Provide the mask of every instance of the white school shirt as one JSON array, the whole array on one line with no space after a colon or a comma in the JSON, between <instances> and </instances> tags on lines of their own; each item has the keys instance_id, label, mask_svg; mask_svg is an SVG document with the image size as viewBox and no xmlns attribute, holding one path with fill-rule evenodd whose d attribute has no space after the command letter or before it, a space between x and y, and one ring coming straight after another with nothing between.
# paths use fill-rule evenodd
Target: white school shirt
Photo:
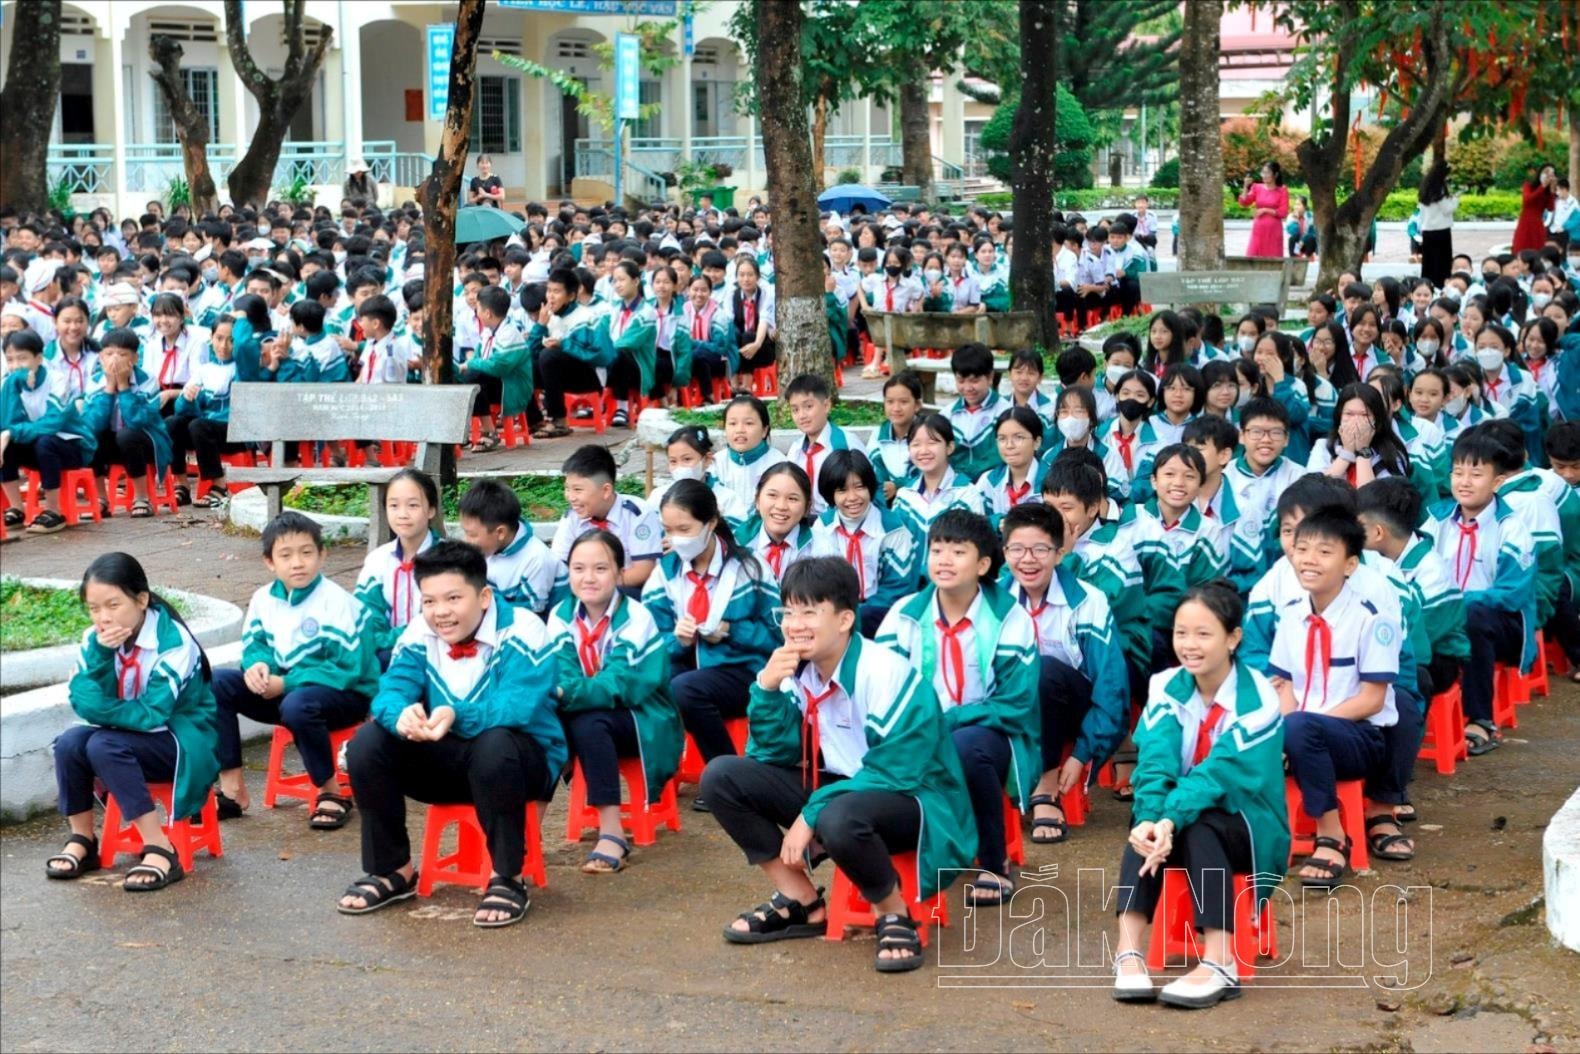
<instances>
[{"instance_id":1,"label":"white school shirt","mask_svg":"<svg viewBox=\"0 0 1580 1054\"><path fill-rule=\"evenodd\" d=\"M1265 730L1279 721L1281 709L1276 690L1260 672L1249 669L1250 679L1256 691L1259 706L1242 718L1239 714L1239 664L1231 664L1228 673L1211 702L1204 699L1198 686L1187 701L1176 709L1181 731L1181 776L1195 767L1195 748L1201 727L1212 705L1217 705L1222 709L1209 735L1214 743L1234 725L1243 725L1252 731ZM1166 696L1166 688L1181 668L1175 667L1154 675L1149 682L1148 700Z\"/></svg>"},{"instance_id":2,"label":"white school shirt","mask_svg":"<svg viewBox=\"0 0 1580 1054\"><path fill-rule=\"evenodd\" d=\"M1018 580L1011 580L1008 590L1031 621L1040 654L1062 662L1077 670L1082 668L1083 656L1076 630L1082 622L1080 609L1086 607L1086 622L1099 625L1111 616L1107 598L1096 588L1076 579L1080 594L1072 600L1061 587L1057 573L1051 578L1040 606L1031 607L1025 588Z\"/></svg>"},{"instance_id":3,"label":"white school shirt","mask_svg":"<svg viewBox=\"0 0 1580 1054\"><path fill-rule=\"evenodd\" d=\"M720 511L726 518L737 522L745 520L754 511L757 482L768 469L788 459L784 454L769 443L767 449L749 463L738 460L732 448L714 460L713 471L718 483L714 493L721 498Z\"/></svg>"},{"instance_id":4,"label":"white school shirt","mask_svg":"<svg viewBox=\"0 0 1580 1054\"><path fill-rule=\"evenodd\" d=\"M863 288L873 309L878 311L903 313L910 311L913 305L918 305L925 297L925 291L918 280L913 277L902 276L896 279L893 286L888 286L888 275L880 269L862 281Z\"/></svg>"},{"instance_id":5,"label":"white school shirt","mask_svg":"<svg viewBox=\"0 0 1580 1054\"><path fill-rule=\"evenodd\" d=\"M165 338L151 327L143 336L141 355L141 367L160 388L185 385L201 365L209 360L208 331L188 324L182 328L173 345L167 345Z\"/></svg>"},{"instance_id":6,"label":"white school shirt","mask_svg":"<svg viewBox=\"0 0 1580 1054\"><path fill-rule=\"evenodd\" d=\"M28 326L39 335L42 342L47 344L56 338L56 328L54 322L54 307L29 299L23 306Z\"/></svg>"},{"instance_id":7,"label":"white school shirt","mask_svg":"<svg viewBox=\"0 0 1580 1054\"><path fill-rule=\"evenodd\" d=\"M78 359L74 363L57 347L57 355L44 364L49 377L51 389L64 405L84 397L89 389L98 361L98 354L84 346Z\"/></svg>"},{"instance_id":8,"label":"white school shirt","mask_svg":"<svg viewBox=\"0 0 1580 1054\"><path fill-rule=\"evenodd\" d=\"M500 645L500 631L497 618L498 609L497 602L486 609L473 639L478 646L475 656L451 658L449 652L451 646L440 638L420 612L402 635L402 641L418 634L424 639L427 665L436 671L437 677L457 700L468 697L486 673L494 650ZM531 625L526 620L537 616L517 610L514 614L513 626ZM540 621L537 636L541 639L545 632Z\"/></svg>"},{"instance_id":9,"label":"white school shirt","mask_svg":"<svg viewBox=\"0 0 1580 1054\"><path fill-rule=\"evenodd\" d=\"M861 291L862 283L862 277L853 266L848 265L842 269L830 269L835 283L834 291L842 307L846 304Z\"/></svg>"},{"instance_id":10,"label":"white school shirt","mask_svg":"<svg viewBox=\"0 0 1580 1054\"><path fill-rule=\"evenodd\" d=\"M1433 534L1433 548L1445 564L1452 584L1466 594L1488 589L1493 585L1499 553L1509 528L1517 522L1512 516L1500 523L1497 517L1497 501L1492 501L1473 518L1466 519L1458 507L1447 520L1439 521L1429 519L1421 530ZM1523 545L1529 543L1529 537L1517 531ZM1471 532L1464 529L1473 523L1475 528Z\"/></svg>"},{"instance_id":11,"label":"white school shirt","mask_svg":"<svg viewBox=\"0 0 1580 1054\"><path fill-rule=\"evenodd\" d=\"M861 651L861 664L856 685L847 686L839 682L837 675L844 664L844 655L835 669L836 677L823 681L812 662L806 662L794 680L793 693L804 720L809 696L817 697L832 686L835 692L817 706L820 767L825 771L846 777L854 776L861 769L868 746L865 733L867 712L860 681L867 677L866 664L886 661L892 668L892 684L896 690L906 682L907 665L890 650L864 640ZM857 691L853 697L851 687Z\"/></svg>"},{"instance_id":12,"label":"white school shirt","mask_svg":"<svg viewBox=\"0 0 1580 1054\"><path fill-rule=\"evenodd\" d=\"M644 560L656 560L662 555L661 542L663 531L656 504L649 508L634 497L617 495L602 527L619 538L626 554L627 565ZM559 562L566 563L575 540L595 526L591 520L567 511L559 522L551 546L552 553Z\"/></svg>"},{"instance_id":13,"label":"white school shirt","mask_svg":"<svg viewBox=\"0 0 1580 1054\"><path fill-rule=\"evenodd\" d=\"M847 559L849 542L859 537L861 566L857 568L861 600L866 601L878 586L881 574L881 556L885 548L897 549L903 562L909 563L915 539L902 525L891 530L884 528L882 508L874 501L856 528L851 528L836 509L826 523L820 519L812 525L809 555ZM850 541L838 531L844 525L852 534Z\"/></svg>"},{"instance_id":14,"label":"white school shirt","mask_svg":"<svg viewBox=\"0 0 1580 1054\"><path fill-rule=\"evenodd\" d=\"M536 538L530 525L519 520L516 536L505 548L487 558L487 573L489 582L505 601L534 612L547 610L558 564L548 547Z\"/></svg>"},{"instance_id":15,"label":"white school shirt","mask_svg":"<svg viewBox=\"0 0 1580 1054\"><path fill-rule=\"evenodd\" d=\"M976 639L983 594L979 589L964 617L972 624L956 635L962 651L963 685L960 705L980 704L985 700L987 693L983 680ZM955 703L950 687L954 677L945 675L953 666L946 656L946 648L936 622L945 619L935 593L935 601L929 610L929 623L920 627L921 632L934 634L938 658L937 669L933 672L932 683L941 707L946 709ZM920 661L921 652L917 651L916 656ZM895 610L899 609L902 604L896 603Z\"/></svg>"},{"instance_id":16,"label":"white school shirt","mask_svg":"<svg viewBox=\"0 0 1580 1054\"><path fill-rule=\"evenodd\" d=\"M367 555L358 578L357 593L364 594L376 585L389 611L388 619L392 628L403 628L419 617L421 610L421 597L414 576L410 570L402 571L401 566L432 546L436 539L431 530L424 538L416 553L406 554L401 552L398 538L380 546Z\"/></svg>"},{"instance_id":17,"label":"white school shirt","mask_svg":"<svg viewBox=\"0 0 1580 1054\"><path fill-rule=\"evenodd\" d=\"M1079 255L1067 248L1061 248L1055 258L1054 266L1056 290L1067 290L1073 293L1076 285L1076 274Z\"/></svg>"},{"instance_id":18,"label":"white school shirt","mask_svg":"<svg viewBox=\"0 0 1580 1054\"><path fill-rule=\"evenodd\" d=\"M951 309L956 310L964 306L976 306L981 304L980 285L969 270L963 270L959 280L946 273L942 280L942 286L951 296Z\"/></svg>"},{"instance_id":19,"label":"white school shirt","mask_svg":"<svg viewBox=\"0 0 1580 1054\"><path fill-rule=\"evenodd\" d=\"M1325 672L1320 651L1313 651L1309 667L1306 662L1309 628L1315 613L1308 593L1281 608L1269 658L1269 674L1290 680L1298 710L1322 714L1357 694L1363 682L1387 684L1383 708L1366 720L1377 727L1392 727L1398 720L1393 683L1399 673L1399 654L1403 631L1398 620L1382 613L1374 603L1361 597L1347 582L1322 616L1331 630L1332 650Z\"/></svg>"},{"instance_id":20,"label":"white school shirt","mask_svg":"<svg viewBox=\"0 0 1580 1054\"><path fill-rule=\"evenodd\" d=\"M357 378L357 383L372 384L404 384L407 380L409 356L404 340L398 338L392 333L378 340L367 342Z\"/></svg>"},{"instance_id":21,"label":"white school shirt","mask_svg":"<svg viewBox=\"0 0 1580 1054\"><path fill-rule=\"evenodd\" d=\"M811 464L808 474L812 490L812 516L818 516L828 507L819 490L818 479L823 466L835 449L854 449L848 438L838 426L826 422L823 428L816 437L809 440L803 433L800 439L793 442L786 456L791 461L804 469L808 469L808 458ZM822 446L814 454L809 450L809 441L811 446ZM835 435L837 431L839 435L837 446Z\"/></svg>"}]
</instances>

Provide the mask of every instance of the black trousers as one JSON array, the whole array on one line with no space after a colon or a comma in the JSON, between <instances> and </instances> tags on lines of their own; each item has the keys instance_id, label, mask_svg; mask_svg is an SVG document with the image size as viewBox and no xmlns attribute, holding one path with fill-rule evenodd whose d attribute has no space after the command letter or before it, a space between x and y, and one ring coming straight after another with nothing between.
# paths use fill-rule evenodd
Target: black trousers
<instances>
[{"instance_id":1,"label":"black trousers","mask_svg":"<svg viewBox=\"0 0 1580 1054\"><path fill-rule=\"evenodd\" d=\"M406 822L406 797L430 804L473 804L485 836L495 873L508 878L520 878L525 854L525 810L528 802L551 799L554 787L542 747L530 735L507 728L492 728L469 740L450 735L437 742L414 742L401 738L375 722L364 725L348 745L347 760L356 802L362 813L362 865L369 874L386 875L412 861Z\"/></svg>"},{"instance_id":2,"label":"black trousers","mask_svg":"<svg viewBox=\"0 0 1580 1054\"><path fill-rule=\"evenodd\" d=\"M1365 780L1365 795L1369 800L1382 804L1402 805L1408 802L1408 788L1425 729L1423 708L1414 700L1399 694L1396 699L1397 723L1381 729L1384 747L1382 762L1368 774Z\"/></svg>"},{"instance_id":3,"label":"black trousers","mask_svg":"<svg viewBox=\"0 0 1580 1054\"><path fill-rule=\"evenodd\" d=\"M561 716L573 756L580 762L587 789L587 803L593 807L617 805L622 801L619 763L622 758L638 757L639 743L632 711L625 709L582 711ZM656 788L649 788L650 797L657 793Z\"/></svg>"},{"instance_id":4,"label":"black trousers","mask_svg":"<svg viewBox=\"0 0 1580 1054\"><path fill-rule=\"evenodd\" d=\"M171 439L172 449L170 464L177 477L185 476L188 455L193 448L189 430L192 423L197 420L197 415L190 413L171 413L165 417L166 427ZM173 402L167 405L174 406Z\"/></svg>"},{"instance_id":5,"label":"black trousers","mask_svg":"<svg viewBox=\"0 0 1580 1054\"><path fill-rule=\"evenodd\" d=\"M1092 705L1093 685L1080 671L1060 660L1043 654L1040 659L1039 696L1041 711L1041 742L1043 771L1049 771L1061 765L1067 747L1073 748L1085 718ZM1104 759L1091 758L1090 762L1099 763Z\"/></svg>"},{"instance_id":6,"label":"black trousers","mask_svg":"<svg viewBox=\"0 0 1580 1054\"><path fill-rule=\"evenodd\" d=\"M744 373L749 373L756 369L765 368L775 363L777 355L776 341L772 338L767 338L752 358L741 356L739 360L740 370Z\"/></svg>"},{"instance_id":7,"label":"black trousers","mask_svg":"<svg viewBox=\"0 0 1580 1054\"><path fill-rule=\"evenodd\" d=\"M46 435L31 443L25 443L14 440L7 445L0 468L0 481L13 482L18 479L23 468L30 469L38 473L43 491L52 491L60 488L62 472L83 467L83 455L78 443L53 435Z\"/></svg>"},{"instance_id":8,"label":"black trousers","mask_svg":"<svg viewBox=\"0 0 1580 1054\"><path fill-rule=\"evenodd\" d=\"M745 716L754 672L750 667L739 665L718 665L676 673L671 683L671 689L682 716L684 727L692 736L704 760L709 761L718 756L735 754L736 750L725 724L725 719Z\"/></svg>"},{"instance_id":9,"label":"black trousers","mask_svg":"<svg viewBox=\"0 0 1580 1054\"><path fill-rule=\"evenodd\" d=\"M1471 654L1463 669L1462 699L1466 720L1493 727L1494 667L1496 663L1518 664L1523 647L1521 616L1517 613L1476 601L1466 603L1467 634L1470 642Z\"/></svg>"},{"instance_id":10,"label":"black trousers","mask_svg":"<svg viewBox=\"0 0 1580 1054\"><path fill-rule=\"evenodd\" d=\"M879 901L895 890L898 880L890 856L915 850L921 833L921 808L914 798L892 791L853 791L835 798L823 808L814 830L818 841L869 902ZM724 832L745 852L749 864L761 865L779 857L784 833L795 821L811 795L810 781L803 782L803 770L771 765L745 757L727 756L713 759L704 770L701 792ZM841 778L824 772L819 779L824 783Z\"/></svg>"},{"instance_id":11,"label":"black trousers","mask_svg":"<svg viewBox=\"0 0 1580 1054\"><path fill-rule=\"evenodd\" d=\"M1233 874L1251 872L1252 850L1249 828L1241 817L1214 808L1204 811L1193 824L1174 834L1172 850L1164 866L1184 868L1195 900L1197 930L1234 931ZM1163 867L1143 877L1139 872L1145 859L1127 844L1121 859L1116 915L1136 911L1152 919L1162 891Z\"/></svg>"},{"instance_id":12,"label":"black trousers","mask_svg":"<svg viewBox=\"0 0 1580 1054\"><path fill-rule=\"evenodd\" d=\"M222 455L235 454L245 449L245 445L226 441L227 422L203 418L191 419L186 428L190 449L194 452L199 468L199 478L203 480L219 480L225 473Z\"/></svg>"},{"instance_id":13,"label":"black trousers","mask_svg":"<svg viewBox=\"0 0 1580 1054\"><path fill-rule=\"evenodd\" d=\"M154 465L155 453L152 441L145 432L134 428L124 427L118 430L109 429L97 435L98 443L92 464L95 474L102 477L107 475L112 466L121 466L133 480L140 479Z\"/></svg>"},{"instance_id":14,"label":"black trousers","mask_svg":"<svg viewBox=\"0 0 1580 1054\"><path fill-rule=\"evenodd\" d=\"M627 353L622 353L608 369L607 383L600 381L595 367L557 348L542 350L539 359L541 386L544 392L544 412L550 419L563 420L566 416L565 395L600 392L606 387L614 391L618 399L627 399L630 393L640 390L640 371L634 359Z\"/></svg>"},{"instance_id":15,"label":"black trousers","mask_svg":"<svg viewBox=\"0 0 1580 1054\"><path fill-rule=\"evenodd\" d=\"M472 410L472 416L489 418L493 406L502 404L502 380L498 377L464 368L459 373L460 383L478 385L478 391L474 399Z\"/></svg>"},{"instance_id":16,"label":"black trousers","mask_svg":"<svg viewBox=\"0 0 1580 1054\"><path fill-rule=\"evenodd\" d=\"M1580 611L1571 582L1567 576L1561 586L1554 613L1546 629L1547 636L1557 641L1571 665L1580 665ZM1540 655L1537 661L1545 661Z\"/></svg>"}]
</instances>

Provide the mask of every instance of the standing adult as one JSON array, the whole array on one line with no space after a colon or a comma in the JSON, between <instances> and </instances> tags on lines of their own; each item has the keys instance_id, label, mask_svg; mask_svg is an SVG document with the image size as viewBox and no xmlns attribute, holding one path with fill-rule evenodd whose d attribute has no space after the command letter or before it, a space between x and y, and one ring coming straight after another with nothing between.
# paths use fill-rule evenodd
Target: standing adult
<instances>
[{"instance_id":1,"label":"standing adult","mask_svg":"<svg viewBox=\"0 0 1580 1054\"><path fill-rule=\"evenodd\" d=\"M500 208L504 198L502 179L493 173L491 157L485 153L478 157L478 174L470 181L468 199L470 204Z\"/></svg>"},{"instance_id":2,"label":"standing adult","mask_svg":"<svg viewBox=\"0 0 1580 1054\"><path fill-rule=\"evenodd\" d=\"M1522 188L1522 206L1513 236L1512 251L1517 254L1527 249L1538 250L1545 244L1546 236L1543 220L1543 214L1554 207L1556 176L1554 165L1545 165L1533 176L1528 172L1528 177Z\"/></svg>"},{"instance_id":3,"label":"standing adult","mask_svg":"<svg viewBox=\"0 0 1580 1054\"><path fill-rule=\"evenodd\" d=\"M1283 182L1281 166L1271 159L1262 165L1260 182L1253 182L1248 176L1238 200L1240 205L1253 208L1253 222L1247 252L1247 256L1279 258L1284 257L1283 220L1289 213L1289 193Z\"/></svg>"},{"instance_id":4,"label":"standing adult","mask_svg":"<svg viewBox=\"0 0 1580 1054\"><path fill-rule=\"evenodd\" d=\"M1447 186L1448 168L1446 161L1439 159L1432 164L1423 180L1418 194L1419 212L1419 236L1421 247L1421 274L1435 290L1442 289L1450 273L1453 254L1452 226L1459 199L1450 193Z\"/></svg>"}]
</instances>

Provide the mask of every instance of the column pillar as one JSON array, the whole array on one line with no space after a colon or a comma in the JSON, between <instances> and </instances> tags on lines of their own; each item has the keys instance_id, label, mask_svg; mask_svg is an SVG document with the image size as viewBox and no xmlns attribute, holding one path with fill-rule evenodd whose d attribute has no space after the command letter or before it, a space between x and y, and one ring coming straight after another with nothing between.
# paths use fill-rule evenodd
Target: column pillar
<instances>
[{"instance_id":1,"label":"column pillar","mask_svg":"<svg viewBox=\"0 0 1580 1054\"><path fill-rule=\"evenodd\" d=\"M360 29L350 17L350 5L340 0L339 9L339 48L341 59L341 97L343 117L342 126L345 155L348 159L362 156L364 128L361 95Z\"/></svg>"},{"instance_id":2,"label":"column pillar","mask_svg":"<svg viewBox=\"0 0 1580 1054\"><path fill-rule=\"evenodd\" d=\"M113 143L126 143L126 101L123 86L123 44L121 28L112 16L107 27L108 70L107 75L112 102L111 109L112 135L106 140ZM137 210L129 205L124 149L118 148L112 152L110 182L115 198L115 213L117 217L130 215Z\"/></svg>"}]
</instances>

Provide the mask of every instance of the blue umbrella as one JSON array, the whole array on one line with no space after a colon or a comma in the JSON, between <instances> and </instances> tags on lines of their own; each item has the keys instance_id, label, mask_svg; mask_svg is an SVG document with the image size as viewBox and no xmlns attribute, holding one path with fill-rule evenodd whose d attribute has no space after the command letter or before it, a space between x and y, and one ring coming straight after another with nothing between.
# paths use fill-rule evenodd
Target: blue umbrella
<instances>
[{"instance_id":1,"label":"blue umbrella","mask_svg":"<svg viewBox=\"0 0 1580 1054\"><path fill-rule=\"evenodd\" d=\"M886 208L891 204L891 199L879 192L861 184L839 184L828 189L818 196L818 204L822 209L848 215L858 204L871 214Z\"/></svg>"},{"instance_id":2,"label":"blue umbrella","mask_svg":"<svg viewBox=\"0 0 1580 1054\"><path fill-rule=\"evenodd\" d=\"M456 243L461 244L499 240L507 238L525 226L524 221L498 208L487 206L464 206L457 209L456 218Z\"/></svg>"}]
</instances>

